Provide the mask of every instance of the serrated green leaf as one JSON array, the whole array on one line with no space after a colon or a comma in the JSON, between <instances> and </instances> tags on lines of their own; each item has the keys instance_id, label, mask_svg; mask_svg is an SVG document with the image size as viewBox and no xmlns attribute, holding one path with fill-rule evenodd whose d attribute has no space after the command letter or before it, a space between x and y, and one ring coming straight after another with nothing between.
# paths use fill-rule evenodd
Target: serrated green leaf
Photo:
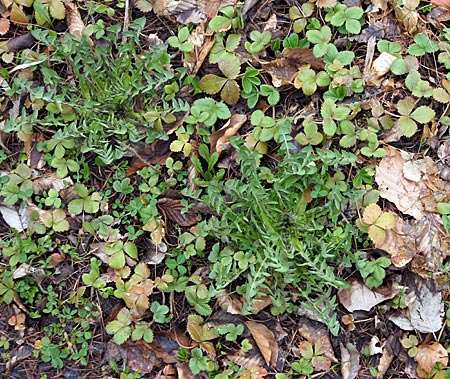
<instances>
[{"instance_id":1,"label":"serrated green leaf","mask_svg":"<svg viewBox=\"0 0 450 379\"><path fill-rule=\"evenodd\" d=\"M308 81L303 82L301 89L306 96L310 96L314 94L316 92L317 88L315 81L308 80Z\"/></svg>"},{"instance_id":2,"label":"serrated green leaf","mask_svg":"<svg viewBox=\"0 0 450 379\"><path fill-rule=\"evenodd\" d=\"M337 126L334 120L330 118L324 118L323 123L323 130L326 135L331 137L332 135L333 137L336 132L337 128Z\"/></svg>"},{"instance_id":3,"label":"serrated green leaf","mask_svg":"<svg viewBox=\"0 0 450 379\"><path fill-rule=\"evenodd\" d=\"M125 265L125 255L123 251L124 250L120 250L111 255L109 259L109 266L114 269L122 269Z\"/></svg>"},{"instance_id":4,"label":"serrated green leaf","mask_svg":"<svg viewBox=\"0 0 450 379\"><path fill-rule=\"evenodd\" d=\"M77 215L82 213L83 211L84 200L82 199L75 199L70 202L68 206L68 209L71 214L73 214Z\"/></svg>"},{"instance_id":5,"label":"serrated green leaf","mask_svg":"<svg viewBox=\"0 0 450 379\"><path fill-rule=\"evenodd\" d=\"M414 107L414 101L406 99L401 99L397 104L397 109L400 115L405 116L409 116L412 111L413 111Z\"/></svg>"},{"instance_id":6,"label":"serrated green leaf","mask_svg":"<svg viewBox=\"0 0 450 379\"><path fill-rule=\"evenodd\" d=\"M375 245L381 245L385 242L386 238L386 234L385 230L375 225L371 225L368 230L368 234L370 239L374 242Z\"/></svg>"},{"instance_id":7,"label":"serrated green leaf","mask_svg":"<svg viewBox=\"0 0 450 379\"><path fill-rule=\"evenodd\" d=\"M438 203L437 206L438 211L443 215L449 215L450 213L450 203Z\"/></svg>"},{"instance_id":8,"label":"serrated green leaf","mask_svg":"<svg viewBox=\"0 0 450 379\"><path fill-rule=\"evenodd\" d=\"M230 34L227 38L226 42L225 47L228 52L232 52L232 51L236 50L240 43L241 37L241 35L239 34Z\"/></svg>"},{"instance_id":9,"label":"serrated green leaf","mask_svg":"<svg viewBox=\"0 0 450 379\"><path fill-rule=\"evenodd\" d=\"M230 105L234 105L235 104L239 101L240 95L240 88L238 84L235 80L227 80L227 81L223 87L221 93L221 97L224 102Z\"/></svg>"},{"instance_id":10,"label":"serrated green leaf","mask_svg":"<svg viewBox=\"0 0 450 379\"><path fill-rule=\"evenodd\" d=\"M410 114L410 118L422 124L424 124L430 122L435 116L435 111L429 107L427 106L421 106L416 109Z\"/></svg>"},{"instance_id":11,"label":"serrated green leaf","mask_svg":"<svg viewBox=\"0 0 450 379\"><path fill-rule=\"evenodd\" d=\"M222 59L220 60L218 64L219 68L225 76L226 78L231 79L236 79L240 72L241 67L239 59L236 55L232 54L226 54L228 55L224 55Z\"/></svg>"},{"instance_id":12,"label":"serrated green leaf","mask_svg":"<svg viewBox=\"0 0 450 379\"><path fill-rule=\"evenodd\" d=\"M200 88L206 93L211 95L220 92L220 91L227 80L227 79L224 78L213 74L208 74L206 75L200 79L199 84Z\"/></svg>"},{"instance_id":13,"label":"serrated green leaf","mask_svg":"<svg viewBox=\"0 0 450 379\"><path fill-rule=\"evenodd\" d=\"M444 88L440 87L433 89L432 95L434 100L435 100L441 103L449 103L450 101L450 95Z\"/></svg>"},{"instance_id":14,"label":"serrated green leaf","mask_svg":"<svg viewBox=\"0 0 450 379\"><path fill-rule=\"evenodd\" d=\"M228 30L231 26L231 19L227 17L223 16L216 16L211 19L209 26L213 31L219 32Z\"/></svg>"},{"instance_id":15,"label":"serrated green leaf","mask_svg":"<svg viewBox=\"0 0 450 379\"><path fill-rule=\"evenodd\" d=\"M416 122L409 117L407 116L401 116L397 122L401 130L406 137L410 137L414 135L417 131L417 126Z\"/></svg>"},{"instance_id":16,"label":"serrated green leaf","mask_svg":"<svg viewBox=\"0 0 450 379\"><path fill-rule=\"evenodd\" d=\"M181 152L185 144L185 142L178 140L174 140L170 145L170 150L173 152Z\"/></svg>"},{"instance_id":17,"label":"serrated green leaf","mask_svg":"<svg viewBox=\"0 0 450 379\"><path fill-rule=\"evenodd\" d=\"M344 148L348 148L355 145L357 140L355 135L346 135L342 137L339 142L340 146Z\"/></svg>"},{"instance_id":18,"label":"serrated green leaf","mask_svg":"<svg viewBox=\"0 0 450 379\"><path fill-rule=\"evenodd\" d=\"M64 4L62 0L48 0L50 14L53 18L58 19L64 19L66 13Z\"/></svg>"},{"instance_id":19,"label":"serrated green leaf","mask_svg":"<svg viewBox=\"0 0 450 379\"><path fill-rule=\"evenodd\" d=\"M376 221L375 224L376 225L383 229L391 229L395 227L397 219L396 215L390 212L383 212Z\"/></svg>"}]
</instances>

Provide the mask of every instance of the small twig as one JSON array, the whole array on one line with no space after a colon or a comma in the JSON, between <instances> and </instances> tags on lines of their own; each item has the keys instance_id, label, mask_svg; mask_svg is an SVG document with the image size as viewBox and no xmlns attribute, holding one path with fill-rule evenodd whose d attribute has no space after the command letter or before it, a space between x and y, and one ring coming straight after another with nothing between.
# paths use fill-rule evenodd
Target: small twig
<instances>
[{"instance_id":1,"label":"small twig","mask_svg":"<svg viewBox=\"0 0 450 379\"><path fill-rule=\"evenodd\" d=\"M121 42L126 44L127 38L124 34L127 30L128 32L129 20L129 0L125 0L125 5L124 22L122 32L122 38Z\"/></svg>"}]
</instances>

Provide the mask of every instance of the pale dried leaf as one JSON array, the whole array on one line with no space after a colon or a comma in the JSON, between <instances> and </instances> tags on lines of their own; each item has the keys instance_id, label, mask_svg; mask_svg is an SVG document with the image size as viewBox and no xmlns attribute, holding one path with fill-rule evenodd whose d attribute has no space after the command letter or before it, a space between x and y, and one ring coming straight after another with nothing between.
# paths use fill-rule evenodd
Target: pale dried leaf
<instances>
[{"instance_id":1,"label":"pale dried leaf","mask_svg":"<svg viewBox=\"0 0 450 379\"><path fill-rule=\"evenodd\" d=\"M397 337L393 335L391 335L383 346L383 349L378 366L378 370L377 379L383 379L387 371L393 360L396 355L393 349L393 344L394 344Z\"/></svg>"},{"instance_id":2,"label":"pale dried leaf","mask_svg":"<svg viewBox=\"0 0 450 379\"><path fill-rule=\"evenodd\" d=\"M73 180L69 177L63 178L64 179L57 178L56 173L52 172L52 173L45 174L33 180L33 192L36 194L41 195L44 191L48 191L50 189L54 189L59 192L61 190L67 188L73 184Z\"/></svg>"},{"instance_id":3,"label":"pale dried leaf","mask_svg":"<svg viewBox=\"0 0 450 379\"><path fill-rule=\"evenodd\" d=\"M342 379L354 379L357 377L360 367L360 354L354 345L348 342L345 347L341 342L340 344L341 358L341 369Z\"/></svg>"},{"instance_id":4,"label":"pale dried leaf","mask_svg":"<svg viewBox=\"0 0 450 379\"><path fill-rule=\"evenodd\" d=\"M380 196L394 203L401 212L408 214L419 220L424 217L424 208L421 199L432 192L423 182L414 182L409 180L404 177L403 170L405 160L399 150L387 145L385 148L387 155L381 161L376 168L376 174L375 178L380 190Z\"/></svg>"},{"instance_id":5,"label":"pale dried leaf","mask_svg":"<svg viewBox=\"0 0 450 379\"><path fill-rule=\"evenodd\" d=\"M369 346L370 357L371 356L383 353L383 350L381 346L379 338L375 335L373 336L372 337Z\"/></svg>"},{"instance_id":6,"label":"pale dried leaf","mask_svg":"<svg viewBox=\"0 0 450 379\"><path fill-rule=\"evenodd\" d=\"M28 206L24 203L19 206L14 206L0 205L0 211L4 220L11 228L15 228L19 233L27 229L30 215L30 210Z\"/></svg>"},{"instance_id":7,"label":"pale dried leaf","mask_svg":"<svg viewBox=\"0 0 450 379\"><path fill-rule=\"evenodd\" d=\"M39 268L35 268L26 263L22 263L14 272L12 276L14 280L20 278L31 275L37 283L40 283L46 276L45 272L43 269Z\"/></svg>"},{"instance_id":8,"label":"pale dried leaf","mask_svg":"<svg viewBox=\"0 0 450 379\"><path fill-rule=\"evenodd\" d=\"M81 40L82 36L82 32L85 27L77 6L73 3L65 3L66 9L67 9L66 16L69 32L77 38L75 39Z\"/></svg>"},{"instance_id":9,"label":"pale dried leaf","mask_svg":"<svg viewBox=\"0 0 450 379\"><path fill-rule=\"evenodd\" d=\"M244 125L247 120L247 116L243 114L233 114L231 117L223 127L210 135L210 150L211 154L216 151L220 154L224 149L225 145L229 142L230 137L234 136L240 129Z\"/></svg>"},{"instance_id":10,"label":"pale dried leaf","mask_svg":"<svg viewBox=\"0 0 450 379\"><path fill-rule=\"evenodd\" d=\"M387 73L388 73L392 64L392 63L398 58L386 52L382 52L379 57L374 60L371 67L371 73L378 79L382 77Z\"/></svg>"},{"instance_id":11,"label":"pale dried leaf","mask_svg":"<svg viewBox=\"0 0 450 379\"><path fill-rule=\"evenodd\" d=\"M448 354L446 350L440 343L434 341L426 344L426 342L418 346L418 352L414 359L418 364L417 373L420 378L429 378L432 369L437 363L441 363L445 367L448 363Z\"/></svg>"},{"instance_id":12,"label":"pale dried leaf","mask_svg":"<svg viewBox=\"0 0 450 379\"><path fill-rule=\"evenodd\" d=\"M414 330L414 328L411 323L409 319L410 318L406 316L401 314L402 315L397 315L388 317L389 320L391 321L401 329L405 331L410 331Z\"/></svg>"},{"instance_id":13,"label":"pale dried leaf","mask_svg":"<svg viewBox=\"0 0 450 379\"><path fill-rule=\"evenodd\" d=\"M274 335L264 324L253 321L247 321L245 322L251 333L267 365L271 366L275 365L278 358L278 345L275 339Z\"/></svg>"},{"instance_id":14,"label":"pale dried leaf","mask_svg":"<svg viewBox=\"0 0 450 379\"><path fill-rule=\"evenodd\" d=\"M448 9L450 9L450 1L448 0L431 0L431 4L432 4L437 7L442 7Z\"/></svg>"},{"instance_id":15,"label":"pale dried leaf","mask_svg":"<svg viewBox=\"0 0 450 379\"><path fill-rule=\"evenodd\" d=\"M350 282L350 288L346 288L338 290L338 297L340 302L349 312L353 312L356 310L362 310L369 311L376 305L393 298L402 289L398 286L393 286L390 288L385 287L383 291L376 292L368 287L361 281L357 279L355 279Z\"/></svg>"},{"instance_id":16,"label":"pale dried leaf","mask_svg":"<svg viewBox=\"0 0 450 379\"><path fill-rule=\"evenodd\" d=\"M415 283L414 292L416 299L408 304L411 323L415 329L422 333L431 333L439 331L442 327L444 315L444 304L441 292L431 288L429 288L432 284L416 275L414 283Z\"/></svg>"}]
</instances>

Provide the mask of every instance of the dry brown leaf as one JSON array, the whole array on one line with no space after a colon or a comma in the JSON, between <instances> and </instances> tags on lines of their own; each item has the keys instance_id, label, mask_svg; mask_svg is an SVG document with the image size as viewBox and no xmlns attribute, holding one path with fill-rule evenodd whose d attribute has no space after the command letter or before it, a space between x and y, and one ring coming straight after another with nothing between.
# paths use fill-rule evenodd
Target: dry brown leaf
<instances>
[{"instance_id":1,"label":"dry brown leaf","mask_svg":"<svg viewBox=\"0 0 450 379\"><path fill-rule=\"evenodd\" d=\"M23 25L27 25L29 22L29 20L24 11L15 3L13 3L12 6L9 17L10 21L14 22L15 23Z\"/></svg>"},{"instance_id":2,"label":"dry brown leaf","mask_svg":"<svg viewBox=\"0 0 450 379\"><path fill-rule=\"evenodd\" d=\"M219 305L223 311L228 313L241 315L242 313L243 303L241 299L235 294L230 295L228 291L227 290L223 290L222 292L215 296Z\"/></svg>"},{"instance_id":3,"label":"dry brown leaf","mask_svg":"<svg viewBox=\"0 0 450 379\"><path fill-rule=\"evenodd\" d=\"M376 379L383 379L396 354L394 350L394 344L398 341L398 337L394 335L391 335L383 346L383 350L380 359L377 370L378 371Z\"/></svg>"},{"instance_id":4,"label":"dry brown leaf","mask_svg":"<svg viewBox=\"0 0 450 379\"><path fill-rule=\"evenodd\" d=\"M279 87L285 84L291 84L295 78L300 67L307 65L316 70L320 70L324 68L324 64L322 60L314 57L312 50L305 48L285 48L279 56L274 60L270 62L261 62L262 68L272 76L272 82L275 87Z\"/></svg>"},{"instance_id":5,"label":"dry brown leaf","mask_svg":"<svg viewBox=\"0 0 450 379\"><path fill-rule=\"evenodd\" d=\"M167 141L164 141L159 139L148 145L133 150L134 155L126 172L126 177L130 176L141 169L147 165L158 164L165 164L166 160L172 154L169 148L171 143L175 139L175 135L171 135Z\"/></svg>"},{"instance_id":6,"label":"dry brown leaf","mask_svg":"<svg viewBox=\"0 0 450 379\"><path fill-rule=\"evenodd\" d=\"M69 32L77 38L75 39L81 40L82 36L82 32L85 27L77 6L73 3L65 3L66 9L67 9L66 16Z\"/></svg>"},{"instance_id":7,"label":"dry brown leaf","mask_svg":"<svg viewBox=\"0 0 450 379\"><path fill-rule=\"evenodd\" d=\"M253 321L246 321L245 323L249 329L265 361L268 366L273 366L277 363L279 349L273 333L267 328L264 324Z\"/></svg>"},{"instance_id":8,"label":"dry brown leaf","mask_svg":"<svg viewBox=\"0 0 450 379\"><path fill-rule=\"evenodd\" d=\"M213 46L214 46L215 42L215 37L211 36L207 36L203 44L196 55L196 58L195 65L191 70L191 75L195 76L198 72Z\"/></svg>"},{"instance_id":9,"label":"dry brown leaf","mask_svg":"<svg viewBox=\"0 0 450 379\"><path fill-rule=\"evenodd\" d=\"M319 8L332 8L336 6L337 2L337 0L316 0L315 3Z\"/></svg>"},{"instance_id":10,"label":"dry brown leaf","mask_svg":"<svg viewBox=\"0 0 450 379\"><path fill-rule=\"evenodd\" d=\"M394 266L401 268L405 266L415 257L416 253L414 243L414 236L410 234L411 225L399 217L398 216L395 228L390 230L386 230L386 238L383 244L379 245L377 248L384 250L390 255L391 261Z\"/></svg>"},{"instance_id":11,"label":"dry brown leaf","mask_svg":"<svg viewBox=\"0 0 450 379\"><path fill-rule=\"evenodd\" d=\"M217 151L220 154L224 149L224 145L229 142L229 138L235 135L244 124L247 120L247 116L243 114L233 114L231 117L223 127L210 135L210 153L212 154Z\"/></svg>"},{"instance_id":12,"label":"dry brown leaf","mask_svg":"<svg viewBox=\"0 0 450 379\"><path fill-rule=\"evenodd\" d=\"M179 360L176 364L178 379L193 379L196 377L195 376L192 372L189 367L189 364L186 362L179 362Z\"/></svg>"},{"instance_id":13,"label":"dry brown leaf","mask_svg":"<svg viewBox=\"0 0 450 379\"><path fill-rule=\"evenodd\" d=\"M432 369L437 363L441 363L445 367L448 363L448 354L445 348L439 343L434 341L430 343L424 343L418 346L418 352L414 359L418 364L417 373L420 378L429 378Z\"/></svg>"},{"instance_id":14,"label":"dry brown leaf","mask_svg":"<svg viewBox=\"0 0 450 379\"><path fill-rule=\"evenodd\" d=\"M157 203L157 205L163 215L172 221L176 223L181 226L191 226L197 223L196 213L190 209L183 213L185 206L181 204L181 200L176 199L164 198L160 198Z\"/></svg>"},{"instance_id":15,"label":"dry brown leaf","mask_svg":"<svg viewBox=\"0 0 450 379\"><path fill-rule=\"evenodd\" d=\"M6 18L0 18L0 35L3 35L7 33L10 27L10 21Z\"/></svg>"},{"instance_id":16,"label":"dry brown leaf","mask_svg":"<svg viewBox=\"0 0 450 379\"><path fill-rule=\"evenodd\" d=\"M234 5L237 0L159 0L153 0L151 3L153 9L156 13L161 14L167 17L175 17L178 23L186 25L190 23L197 24L203 23L215 16L220 8L230 5Z\"/></svg>"},{"instance_id":17,"label":"dry brown leaf","mask_svg":"<svg viewBox=\"0 0 450 379\"><path fill-rule=\"evenodd\" d=\"M431 4L437 7L442 7L448 9L450 9L450 1L448 0L431 0Z\"/></svg>"}]
</instances>

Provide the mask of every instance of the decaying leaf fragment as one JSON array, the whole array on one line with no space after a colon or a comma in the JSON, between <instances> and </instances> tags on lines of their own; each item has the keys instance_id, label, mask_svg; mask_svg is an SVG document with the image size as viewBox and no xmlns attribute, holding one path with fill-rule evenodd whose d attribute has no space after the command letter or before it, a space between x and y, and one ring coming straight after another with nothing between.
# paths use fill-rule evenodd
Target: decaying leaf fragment
<instances>
[{"instance_id":1,"label":"decaying leaf fragment","mask_svg":"<svg viewBox=\"0 0 450 379\"><path fill-rule=\"evenodd\" d=\"M399 286L393 286L389 288L385 288L381 291L379 287L377 292L369 288L361 281L357 279L355 279L350 282L350 288L343 288L338 291L338 297L341 304L350 312L358 310L370 311L374 306L392 298L396 296L396 294L400 292L402 288Z\"/></svg>"},{"instance_id":2,"label":"decaying leaf fragment","mask_svg":"<svg viewBox=\"0 0 450 379\"><path fill-rule=\"evenodd\" d=\"M432 196L432 192L423 179L428 178L431 173L429 171L421 172L420 176L422 180L417 181L409 180L405 175L405 167L406 161L404 157L406 153L387 145L385 149L387 153L376 168L376 174L375 178L380 190L380 196L394 203L401 212L410 215L419 220L424 217L424 206L422 202L422 198ZM432 169L431 161L426 167Z\"/></svg>"},{"instance_id":3,"label":"decaying leaf fragment","mask_svg":"<svg viewBox=\"0 0 450 379\"><path fill-rule=\"evenodd\" d=\"M308 65L315 70L320 70L324 68L324 64L322 60L315 57L313 54L312 50L305 48L285 48L279 56L274 60L270 62L261 62L262 68L272 76L272 82L275 87L279 87L285 84L292 84L300 67Z\"/></svg>"},{"instance_id":4,"label":"decaying leaf fragment","mask_svg":"<svg viewBox=\"0 0 450 379\"><path fill-rule=\"evenodd\" d=\"M354 345L348 342L345 347L341 342L340 344L341 358L341 367L342 379L354 379L357 377L360 367L360 354Z\"/></svg>"},{"instance_id":5,"label":"decaying leaf fragment","mask_svg":"<svg viewBox=\"0 0 450 379\"><path fill-rule=\"evenodd\" d=\"M416 275L411 287L415 289L412 293L416 296L408 304L410 320L413 327L421 333L431 333L439 331L442 327L444 314L444 305L441 292L435 289L432 282L421 278Z\"/></svg>"},{"instance_id":6,"label":"decaying leaf fragment","mask_svg":"<svg viewBox=\"0 0 450 379\"><path fill-rule=\"evenodd\" d=\"M75 39L81 40L82 36L82 32L85 27L77 6L74 3L68 2L65 4L67 12L66 11L66 16L69 32L77 38Z\"/></svg>"},{"instance_id":7,"label":"decaying leaf fragment","mask_svg":"<svg viewBox=\"0 0 450 379\"><path fill-rule=\"evenodd\" d=\"M388 73L390 69L392 64L397 58L391 54L386 52L382 52L379 57L374 60L371 67L370 72L378 79L382 77L387 73Z\"/></svg>"},{"instance_id":8,"label":"decaying leaf fragment","mask_svg":"<svg viewBox=\"0 0 450 379\"><path fill-rule=\"evenodd\" d=\"M418 352L414 359L418 364L417 373L420 378L430 378L430 374L432 369L437 363L441 363L443 367L447 366L448 362L448 354L446 350L440 343L434 341L428 343L426 342L418 346Z\"/></svg>"}]
</instances>

